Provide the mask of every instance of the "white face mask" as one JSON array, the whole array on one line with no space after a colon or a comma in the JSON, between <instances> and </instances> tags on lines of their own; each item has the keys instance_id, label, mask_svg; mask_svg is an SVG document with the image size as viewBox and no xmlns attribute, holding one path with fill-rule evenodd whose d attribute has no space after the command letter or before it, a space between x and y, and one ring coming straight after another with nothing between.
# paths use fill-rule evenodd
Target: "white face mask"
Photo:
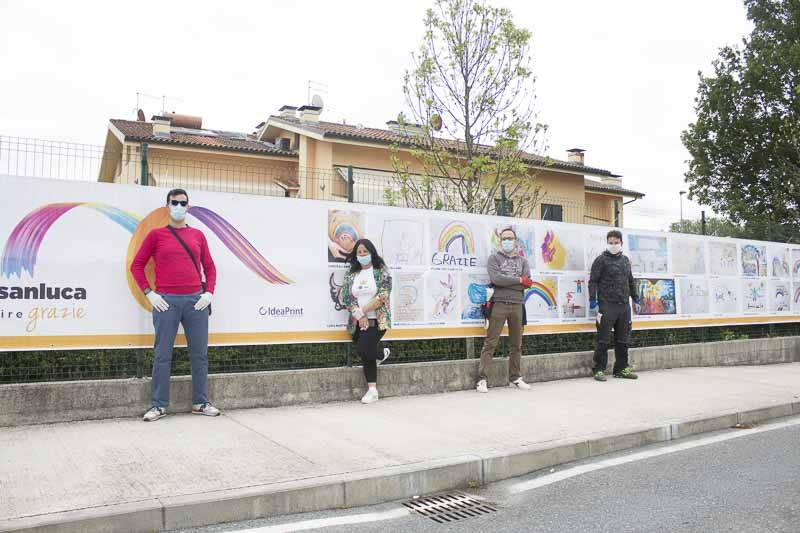
<instances>
[{"instance_id":1,"label":"white face mask","mask_svg":"<svg viewBox=\"0 0 800 533\"><path fill-rule=\"evenodd\" d=\"M622 248L621 244L607 244L607 250L612 254L614 255L619 254Z\"/></svg>"},{"instance_id":2,"label":"white face mask","mask_svg":"<svg viewBox=\"0 0 800 533\"><path fill-rule=\"evenodd\" d=\"M179 206L170 206L170 217L174 220L179 222L184 220L186 216L187 211L187 207L178 205Z\"/></svg>"},{"instance_id":3,"label":"white face mask","mask_svg":"<svg viewBox=\"0 0 800 533\"><path fill-rule=\"evenodd\" d=\"M505 239L501 241L501 245L502 249L505 253L510 253L514 250L515 246L515 241L511 239Z\"/></svg>"}]
</instances>

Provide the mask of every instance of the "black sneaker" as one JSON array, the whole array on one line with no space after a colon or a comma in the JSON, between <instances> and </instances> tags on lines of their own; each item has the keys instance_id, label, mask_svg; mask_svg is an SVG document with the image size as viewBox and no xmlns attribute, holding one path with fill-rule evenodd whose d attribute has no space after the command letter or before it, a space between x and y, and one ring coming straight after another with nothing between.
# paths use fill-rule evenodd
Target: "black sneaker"
<instances>
[{"instance_id":1,"label":"black sneaker","mask_svg":"<svg viewBox=\"0 0 800 533\"><path fill-rule=\"evenodd\" d=\"M632 380L638 379L638 375L632 372L631 368L626 366L622 371L614 373L614 378L630 379L634 379Z\"/></svg>"},{"instance_id":2,"label":"black sneaker","mask_svg":"<svg viewBox=\"0 0 800 533\"><path fill-rule=\"evenodd\" d=\"M595 371L593 375L595 380L603 382L607 381L607 377L603 371Z\"/></svg>"}]
</instances>

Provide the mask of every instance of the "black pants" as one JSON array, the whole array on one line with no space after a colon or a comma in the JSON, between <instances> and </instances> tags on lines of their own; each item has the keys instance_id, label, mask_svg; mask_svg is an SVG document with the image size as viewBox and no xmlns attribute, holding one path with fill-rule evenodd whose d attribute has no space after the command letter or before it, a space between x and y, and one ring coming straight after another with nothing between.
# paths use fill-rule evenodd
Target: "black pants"
<instances>
[{"instance_id":1,"label":"black pants","mask_svg":"<svg viewBox=\"0 0 800 533\"><path fill-rule=\"evenodd\" d=\"M608 350L611 345L611 333L613 328L614 336L615 362L612 372L617 373L628 367L628 346L631 327L631 310L629 305L604 302L600 304L599 312L602 316L600 322L597 326L597 343L594 358L594 372L607 370L608 362Z\"/></svg>"},{"instance_id":2,"label":"black pants","mask_svg":"<svg viewBox=\"0 0 800 533\"><path fill-rule=\"evenodd\" d=\"M377 359L383 359L383 354L379 347L380 341L384 335L386 330L380 330L377 325L377 321L371 318L369 328L363 331L359 328L357 328L353 338L356 347L356 351L361 359L365 376L368 383L377 383Z\"/></svg>"}]
</instances>

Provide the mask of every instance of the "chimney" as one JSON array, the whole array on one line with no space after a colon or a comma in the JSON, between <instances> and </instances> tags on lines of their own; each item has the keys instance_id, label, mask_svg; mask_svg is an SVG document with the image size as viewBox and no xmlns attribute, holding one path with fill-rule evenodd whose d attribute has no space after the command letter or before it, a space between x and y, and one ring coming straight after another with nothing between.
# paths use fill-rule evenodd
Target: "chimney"
<instances>
[{"instance_id":1,"label":"chimney","mask_svg":"<svg viewBox=\"0 0 800 533\"><path fill-rule=\"evenodd\" d=\"M164 116L171 121L171 126L193 129L202 129L202 118L198 116L194 116L178 114L174 113L165 113Z\"/></svg>"},{"instance_id":2,"label":"chimney","mask_svg":"<svg viewBox=\"0 0 800 533\"><path fill-rule=\"evenodd\" d=\"M299 118L301 121L310 122L318 122L321 113L322 107L310 105L303 105L298 110L300 114Z\"/></svg>"},{"instance_id":3,"label":"chimney","mask_svg":"<svg viewBox=\"0 0 800 533\"><path fill-rule=\"evenodd\" d=\"M296 118L297 107L287 105L283 105L279 110L280 116L283 118Z\"/></svg>"},{"instance_id":4,"label":"chimney","mask_svg":"<svg viewBox=\"0 0 800 533\"><path fill-rule=\"evenodd\" d=\"M584 158L585 150L580 148L573 148L567 150L568 156L568 162L577 164L584 165Z\"/></svg>"},{"instance_id":5,"label":"chimney","mask_svg":"<svg viewBox=\"0 0 800 533\"><path fill-rule=\"evenodd\" d=\"M156 137L169 138L171 130L171 119L167 117L155 115L150 118L153 122L153 135Z\"/></svg>"}]
</instances>

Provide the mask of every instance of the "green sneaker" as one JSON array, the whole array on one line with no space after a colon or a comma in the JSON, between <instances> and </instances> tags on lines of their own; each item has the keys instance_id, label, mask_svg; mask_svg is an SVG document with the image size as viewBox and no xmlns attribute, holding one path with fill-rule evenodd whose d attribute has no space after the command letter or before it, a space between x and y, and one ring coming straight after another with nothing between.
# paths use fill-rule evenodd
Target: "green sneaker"
<instances>
[{"instance_id":1,"label":"green sneaker","mask_svg":"<svg viewBox=\"0 0 800 533\"><path fill-rule=\"evenodd\" d=\"M607 377L605 375L603 371L598 371L594 373L594 379L598 381L604 382L607 381Z\"/></svg>"},{"instance_id":2,"label":"green sneaker","mask_svg":"<svg viewBox=\"0 0 800 533\"><path fill-rule=\"evenodd\" d=\"M615 378L632 379L638 379L638 375L633 372L630 367L626 367L621 371L613 374Z\"/></svg>"}]
</instances>

